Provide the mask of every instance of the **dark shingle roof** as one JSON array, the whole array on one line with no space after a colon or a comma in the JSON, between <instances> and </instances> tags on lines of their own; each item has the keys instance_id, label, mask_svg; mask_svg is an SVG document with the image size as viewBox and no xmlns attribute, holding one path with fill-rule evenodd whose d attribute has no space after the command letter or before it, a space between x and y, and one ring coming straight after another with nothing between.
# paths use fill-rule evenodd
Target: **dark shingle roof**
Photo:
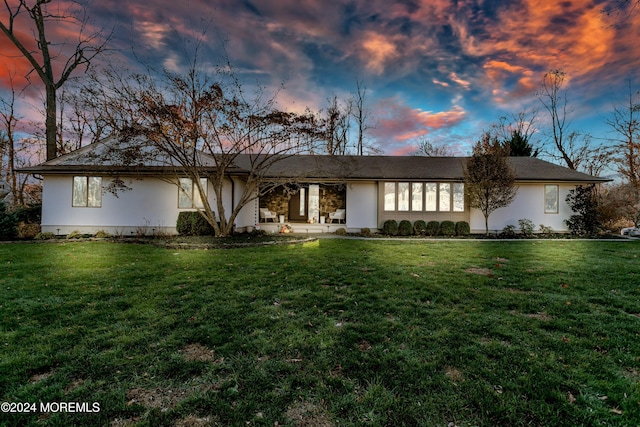
<instances>
[{"instance_id":1,"label":"dark shingle roof","mask_svg":"<svg viewBox=\"0 0 640 427\"><path fill-rule=\"evenodd\" d=\"M268 178L277 179L304 178L310 180L419 180L462 181L464 176L464 166L468 158L464 157L337 156L317 155L292 155L273 163L264 176ZM151 174L177 170L178 166L165 159L154 159L148 156L145 160L124 164L105 155L114 146L127 148L136 145L135 139L124 145L114 137L88 146L37 166L20 169L24 173L57 174L114 172L138 174ZM509 161L515 170L518 181L539 181L582 182L586 183L610 181L608 179L598 178L532 157L510 157ZM227 172L241 175L245 173L251 163L252 155L239 155L236 159L234 168ZM215 168L215 159L207 154L200 153L201 163L209 168Z\"/></svg>"},{"instance_id":2,"label":"dark shingle roof","mask_svg":"<svg viewBox=\"0 0 640 427\"><path fill-rule=\"evenodd\" d=\"M275 163L266 175L273 178L300 177L311 179L351 179L426 180L459 181L464 179L464 167L469 157L371 156L342 156L300 155L290 157ZM513 168L519 181L597 182L609 181L607 179L595 177L532 157L510 157L509 161Z\"/></svg>"}]
</instances>

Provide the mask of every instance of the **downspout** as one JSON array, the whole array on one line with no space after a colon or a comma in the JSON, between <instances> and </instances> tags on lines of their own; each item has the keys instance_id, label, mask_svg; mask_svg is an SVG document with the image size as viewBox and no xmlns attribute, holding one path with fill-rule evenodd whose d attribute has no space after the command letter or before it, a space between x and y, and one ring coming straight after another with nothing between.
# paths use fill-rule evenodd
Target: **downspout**
<instances>
[{"instance_id":1,"label":"downspout","mask_svg":"<svg viewBox=\"0 0 640 427\"><path fill-rule=\"evenodd\" d=\"M229 178L231 182L231 212L233 213L235 209L235 182L232 176L230 175L229 174ZM232 232L235 232L235 225L234 223L232 226ZM234 218L234 222L235 224L235 219Z\"/></svg>"}]
</instances>

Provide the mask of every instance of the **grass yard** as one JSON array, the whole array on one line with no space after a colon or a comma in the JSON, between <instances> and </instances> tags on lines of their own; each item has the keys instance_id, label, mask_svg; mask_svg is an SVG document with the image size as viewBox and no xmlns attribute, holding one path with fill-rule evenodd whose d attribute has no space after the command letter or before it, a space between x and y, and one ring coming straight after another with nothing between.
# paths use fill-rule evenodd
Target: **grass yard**
<instances>
[{"instance_id":1,"label":"grass yard","mask_svg":"<svg viewBox=\"0 0 640 427\"><path fill-rule=\"evenodd\" d=\"M325 239L305 244L224 250L182 250L104 242L0 245L0 402L33 403L36 414L0 413L0 425L75 426L458 426L639 426L640 420L640 246L637 242L573 241L366 241ZM82 413L62 413L55 402L79 402ZM50 404L48 412L40 412L40 402Z\"/></svg>"}]
</instances>

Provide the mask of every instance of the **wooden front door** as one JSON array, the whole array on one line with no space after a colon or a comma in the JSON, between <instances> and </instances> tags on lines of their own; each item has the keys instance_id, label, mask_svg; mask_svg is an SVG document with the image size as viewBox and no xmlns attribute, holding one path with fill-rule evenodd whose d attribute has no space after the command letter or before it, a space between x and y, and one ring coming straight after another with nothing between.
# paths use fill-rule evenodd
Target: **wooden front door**
<instances>
[{"instance_id":1,"label":"wooden front door","mask_svg":"<svg viewBox=\"0 0 640 427\"><path fill-rule=\"evenodd\" d=\"M308 205L307 188L302 187L296 194L292 195L289 201L289 221L300 222L306 222L308 218Z\"/></svg>"}]
</instances>

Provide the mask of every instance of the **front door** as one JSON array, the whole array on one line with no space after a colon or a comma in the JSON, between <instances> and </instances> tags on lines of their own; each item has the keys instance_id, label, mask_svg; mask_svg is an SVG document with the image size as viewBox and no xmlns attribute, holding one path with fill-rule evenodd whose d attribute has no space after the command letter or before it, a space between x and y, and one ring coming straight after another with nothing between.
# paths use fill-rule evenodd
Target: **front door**
<instances>
[{"instance_id":1,"label":"front door","mask_svg":"<svg viewBox=\"0 0 640 427\"><path fill-rule=\"evenodd\" d=\"M296 194L292 195L289 201L289 221L298 222L306 222L308 218L308 205L307 188L302 187Z\"/></svg>"}]
</instances>

